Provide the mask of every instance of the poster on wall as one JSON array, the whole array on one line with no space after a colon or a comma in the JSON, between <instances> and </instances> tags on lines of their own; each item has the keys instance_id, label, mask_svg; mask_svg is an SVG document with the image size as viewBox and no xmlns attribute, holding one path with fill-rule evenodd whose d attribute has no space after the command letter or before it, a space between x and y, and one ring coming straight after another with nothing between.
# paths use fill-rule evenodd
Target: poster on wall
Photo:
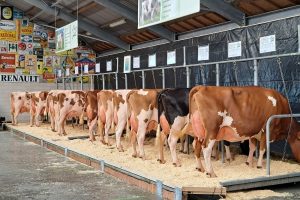
<instances>
[{"instance_id":1,"label":"poster on wall","mask_svg":"<svg viewBox=\"0 0 300 200\"><path fill-rule=\"evenodd\" d=\"M64 51L78 47L78 22L77 20L73 22L56 30L55 32L56 38L56 52L59 52Z\"/></svg>"},{"instance_id":2,"label":"poster on wall","mask_svg":"<svg viewBox=\"0 0 300 200\"><path fill-rule=\"evenodd\" d=\"M148 61L149 65L147 66L151 67L155 67L156 65L156 54L153 54L148 56Z\"/></svg>"},{"instance_id":3,"label":"poster on wall","mask_svg":"<svg viewBox=\"0 0 300 200\"><path fill-rule=\"evenodd\" d=\"M17 53L18 47L18 43L16 42L9 42L8 45L8 52L11 53Z\"/></svg>"},{"instance_id":4,"label":"poster on wall","mask_svg":"<svg viewBox=\"0 0 300 200\"><path fill-rule=\"evenodd\" d=\"M21 34L20 36L21 42L28 42L32 43L33 41L33 37L34 36L30 35Z\"/></svg>"},{"instance_id":5,"label":"poster on wall","mask_svg":"<svg viewBox=\"0 0 300 200\"><path fill-rule=\"evenodd\" d=\"M207 46L198 46L198 61L209 60L209 45L205 45Z\"/></svg>"},{"instance_id":6,"label":"poster on wall","mask_svg":"<svg viewBox=\"0 0 300 200\"><path fill-rule=\"evenodd\" d=\"M18 67L25 68L25 55L20 54L16 54L15 62L15 66Z\"/></svg>"},{"instance_id":7,"label":"poster on wall","mask_svg":"<svg viewBox=\"0 0 300 200\"><path fill-rule=\"evenodd\" d=\"M110 60L111 61L107 61L106 64L106 71L112 71L112 61Z\"/></svg>"},{"instance_id":8,"label":"poster on wall","mask_svg":"<svg viewBox=\"0 0 300 200\"><path fill-rule=\"evenodd\" d=\"M142 28L156 24L161 23L168 21L188 15L199 12L200 10L200 0L191 0L187 3L186 4L186 0L138 0L138 29Z\"/></svg>"},{"instance_id":9,"label":"poster on wall","mask_svg":"<svg viewBox=\"0 0 300 200\"><path fill-rule=\"evenodd\" d=\"M124 73L130 73L131 69L131 56L124 56L124 68L123 69Z\"/></svg>"},{"instance_id":10,"label":"poster on wall","mask_svg":"<svg viewBox=\"0 0 300 200\"><path fill-rule=\"evenodd\" d=\"M234 57L238 57L241 56L242 51L241 46L241 41L237 41L239 42L234 42L228 43L228 58Z\"/></svg>"},{"instance_id":11,"label":"poster on wall","mask_svg":"<svg viewBox=\"0 0 300 200\"><path fill-rule=\"evenodd\" d=\"M18 53L21 54L28 54L32 55L33 53L33 43L23 42L18 42Z\"/></svg>"},{"instance_id":12,"label":"poster on wall","mask_svg":"<svg viewBox=\"0 0 300 200\"><path fill-rule=\"evenodd\" d=\"M14 9L13 12L13 18L16 19L22 19L24 16L24 12L16 9Z\"/></svg>"},{"instance_id":13,"label":"poster on wall","mask_svg":"<svg viewBox=\"0 0 300 200\"><path fill-rule=\"evenodd\" d=\"M0 72L14 73L15 71L15 54L0 54Z\"/></svg>"},{"instance_id":14,"label":"poster on wall","mask_svg":"<svg viewBox=\"0 0 300 200\"><path fill-rule=\"evenodd\" d=\"M52 66L55 67L60 67L60 56L52 56Z\"/></svg>"},{"instance_id":15,"label":"poster on wall","mask_svg":"<svg viewBox=\"0 0 300 200\"><path fill-rule=\"evenodd\" d=\"M13 20L13 6L1 6L1 19L4 20Z\"/></svg>"},{"instance_id":16,"label":"poster on wall","mask_svg":"<svg viewBox=\"0 0 300 200\"><path fill-rule=\"evenodd\" d=\"M0 41L0 53L7 53L8 51L8 42L6 41Z\"/></svg>"},{"instance_id":17,"label":"poster on wall","mask_svg":"<svg viewBox=\"0 0 300 200\"><path fill-rule=\"evenodd\" d=\"M264 53L276 51L276 40L275 35L268 35L270 36L260 37L260 53Z\"/></svg>"},{"instance_id":18,"label":"poster on wall","mask_svg":"<svg viewBox=\"0 0 300 200\"><path fill-rule=\"evenodd\" d=\"M17 34L19 29L18 28L18 23L15 22L17 21L7 21L1 20L0 23L0 40L13 41L17 41L18 39L18 34Z\"/></svg>"},{"instance_id":19,"label":"poster on wall","mask_svg":"<svg viewBox=\"0 0 300 200\"><path fill-rule=\"evenodd\" d=\"M96 63L95 68L95 73L100 73L100 63Z\"/></svg>"},{"instance_id":20,"label":"poster on wall","mask_svg":"<svg viewBox=\"0 0 300 200\"><path fill-rule=\"evenodd\" d=\"M176 63L176 51L175 50L173 51L168 51L167 54L167 65L174 64Z\"/></svg>"},{"instance_id":21,"label":"poster on wall","mask_svg":"<svg viewBox=\"0 0 300 200\"><path fill-rule=\"evenodd\" d=\"M44 56L44 65L48 67L52 67L53 66L52 61L52 56Z\"/></svg>"},{"instance_id":22,"label":"poster on wall","mask_svg":"<svg viewBox=\"0 0 300 200\"><path fill-rule=\"evenodd\" d=\"M25 70L29 72L31 74L36 74L37 64L37 59L36 55L25 55Z\"/></svg>"},{"instance_id":23,"label":"poster on wall","mask_svg":"<svg viewBox=\"0 0 300 200\"><path fill-rule=\"evenodd\" d=\"M25 25L24 27L22 22L20 29L20 33L23 35L32 35L33 33L33 27L34 29L33 24L31 24L31 23L26 26Z\"/></svg>"},{"instance_id":24,"label":"poster on wall","mask_svg":"<svg viewBox=\"0 0 300 200\"><path fill-rule=\"evenodd\" d=\"M48 33L48 48L53 49L55 49L55 31L51 30L49 30Z\"/></svg>"},{"instance_id":25,"label":"poster on wall","mask_svg":"<svg viewBox=\"0 0 300 200\"><path fill-rule=\"evenodd\" d=\"M134 57L133 58L133 68L136 69L140 68L140 57L138 56Z\"/></svg>"}]
</instances>

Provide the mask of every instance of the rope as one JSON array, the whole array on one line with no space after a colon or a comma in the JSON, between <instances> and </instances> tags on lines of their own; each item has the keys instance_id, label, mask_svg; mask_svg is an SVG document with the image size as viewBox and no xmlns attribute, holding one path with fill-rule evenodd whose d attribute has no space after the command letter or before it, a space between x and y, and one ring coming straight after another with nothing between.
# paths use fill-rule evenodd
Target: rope
<instances>
[{"instance_id":1,"label":"rope","mask_svg":"<svg viewBox=\"0 0 300 200\"><path fill-rule=\"evenodd\" d=\"M157 90L156 84L155 75L153 69L152 71L152 75L154 83L155 90L156 88Z\"/></svg>"},{"instance_id":2,"label":"rope","mask_svg":"<svg viewBox=\"0 0 300 200\"><path fill-rule=\"evenodd\" d=\"M290 103L288 96L287 89L283 73L282 69L282 65L281 65L282 63L280 58L277 58L277 61L279 69L283 84L284 88L284 92L286 97L288 101L288 103L289 109L291 114L293 114ZM286 154L288 138L291 130L292 122L293 117L291 115L290 122L287 136L285 140L284 149L283 153L282 160L284 160Z\"/></svg>"}]
</instances>

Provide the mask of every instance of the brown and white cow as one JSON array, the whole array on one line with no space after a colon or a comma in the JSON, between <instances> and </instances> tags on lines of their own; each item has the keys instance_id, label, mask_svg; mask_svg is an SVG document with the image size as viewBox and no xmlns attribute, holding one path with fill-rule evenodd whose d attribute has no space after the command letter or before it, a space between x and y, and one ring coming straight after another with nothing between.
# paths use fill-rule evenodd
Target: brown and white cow
<instances>
[{"instance_id":1,"label":"brown and white cow","mask_svg":"<svg viewBox=\"0 0 300 200\"><path fill-rule=\"evenodd\" d=\"M44 112L46 105L46 100L48 93L47 91L41 91L37 92L30 92L31 101L30 106L30 126L32 126L35 124L38 128L40 125L40 123L38 118L39 116L44 114Z\"/></svg>"},{"instance_id":2,"label":"brown and white cow","mask_svg":"<svg viewBox=\"0 0 300 200\"><path fill-rule=\"evenodd\" d=\"M249 139L249 144L250 150L247 162L252 165L255 148L253 141L256 139L260 140L260 153L257 165L258 169L262 167L262 161L265 150L266 142L266 136L265 132L267 119L272 115L281 114L290 114L289 104L286 98L278 92L274 90L260 87L226 87L204 86L197 86L192 89L190 93L190 117L196 141L195 153L200 157L201 147L203 152L206 167L206 171L211 178L216 176L213 170L210 159L211 155L211 151L215 141L225 140L233 142ZM270 128L271 132L271 141L283 139L287 139L291 147L293 153L297 161L300 162L300 126L295 119L288 118L284 119L275 119L272 123Z\"/></svg>"},{"instance_id":3,"label":"brown and white cow","mask_svg":"<svg viewBox=\"0 0 300 200\"><path fill-rule=\"evenodd\" d=\"M64 127L66 119L70 117L80 117L80 123L84 122L83 121L82 119L84 114L84 108L86 100L85 97L85 92L76 90L65 90L65 91L58 93L58 102L59 114L57 126L58 126L58 134L60 135L64 134L65 136L66 134Z\"/></svg>"},{"instance_id":4,"label":"brown and white cow","mask_svg":"<svg viewBox=\"0 0 300 200\"><path fill-rule=\"evenodd\" d=\"M157 94L162 90L156 89L139 89L141 90L132 91L128 93L127 98L128 106L128 110L130 114L131 138L132 143L133 147L133 152L132 156L135 157L139 156L141 158L145 159L144 145L144 141L146 133L145 131L156 130L158 121L157 97ZM137 140L139 150L139 154L137 153L136 146L136 138Z\"/></svg>"},{"instance_id":5,"label":"brown and white cow","mask_svg":"<svg viewBox=\"0 0 300 200\"><path fill-rule=\"evenodd\" d=\"M85 110L86 116L88 120L89 131L90 141L95 141L95 138L94 133L97 125L98 113L98 112L97 93L101 92L98 90L94 90L96 91L87 91L86 93L86 97Z\"/></svg>"},{"instance_id":6,"label":"brown and white cow","mask_svg":"<svg viewBox=\"0 0 300 200\"><path fill-rule=\"evenodd\" d=\"M17 118L19 114L27 112L30 112L30 93L28 92L12 92L10 97L11 103L10 101L11 105L10 107L11 113L12 125L17 125Z\"/></svg>"}]
</instances>

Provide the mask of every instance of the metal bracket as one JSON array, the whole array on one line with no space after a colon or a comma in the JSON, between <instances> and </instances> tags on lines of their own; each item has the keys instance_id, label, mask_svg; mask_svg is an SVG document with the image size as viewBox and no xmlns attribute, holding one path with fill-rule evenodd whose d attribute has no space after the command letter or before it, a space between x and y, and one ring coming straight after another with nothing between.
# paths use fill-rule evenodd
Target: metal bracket
<instances>
[{"instance_id":1,"label":"metal bracket","mask_svg":"<svg viewBox=\"0 0 300 200\"><path fill-rule=\"evenodd\" d=\"M156 192L157 196L162 197L163 197L163 182L159 180L156 180Z\"/></svg>"}]
</instances>

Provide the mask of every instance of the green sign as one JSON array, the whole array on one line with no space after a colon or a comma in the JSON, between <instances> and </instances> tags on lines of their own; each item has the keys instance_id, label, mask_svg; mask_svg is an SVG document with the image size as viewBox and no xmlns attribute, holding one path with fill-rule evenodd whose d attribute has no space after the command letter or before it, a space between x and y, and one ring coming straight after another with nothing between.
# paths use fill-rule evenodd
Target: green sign
<instances>
[{"instance_id":1,"label":"green sign","mask_svg":"<svg viewBox=\"0 0 300 200\"><path fill-rule=\"evenodd\" d=\"M56 53L63 51L64 51L78 47L78 22L77 20L65 26L60 28L55 31L56 35Z\"/></svg>"},{"instance_id":2,"label":"green sign","mask_svg":"<svg viewBox=\"0 0 300 200\"><path fill-rule=\"evenodd\" d=\"M200 0L138 0L138 28L142 28L153 25L161 23L168 21L188 15L195 13L200 11Z\"/></svg>"}]
</instances>

